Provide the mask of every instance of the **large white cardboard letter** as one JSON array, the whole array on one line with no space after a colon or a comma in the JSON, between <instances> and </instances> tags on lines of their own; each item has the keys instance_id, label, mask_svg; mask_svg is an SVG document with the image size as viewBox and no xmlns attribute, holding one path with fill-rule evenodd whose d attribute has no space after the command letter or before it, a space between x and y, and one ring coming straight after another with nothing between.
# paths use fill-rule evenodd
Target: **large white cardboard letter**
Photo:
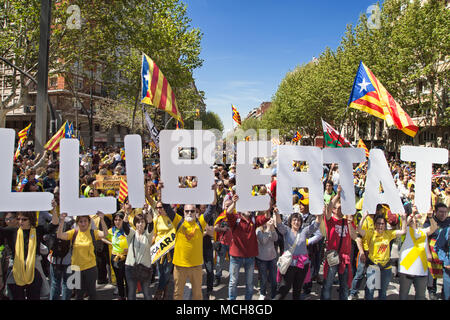
<instances>
[{"instance_id":1,"label":"large white cardboard letter","mask_svg":"<svg viewBox=\"0 0 450 320\"><path fill-rule=\"evenodd\" d=\"M270 183L271 179L271 169L253 169L253 162L254 158L265 157L271 157L271 141L251 141L247 142L243 141L237 143L236 183L236 192L239 196L239 199L236 204L236 210L240 212L249 211L264 211L269 209L270 205L270 197L267 193L266 195L252 196L251 192L254 185L265 185Z\"/></svg>"},{"instance_id":2,"label":"large white cardboard letter","mask_svg":"<svg viewBox=\"0 0 450 320\"><path fill-rule=\"evenodd\" d=\"M365 153L363 149L359 148L327 148L323 150L323 159L324 163L337 163L339 170L339 182L342 188L341 197L341 210L344 215L352 215L356 212L355 205L355 193L353 179L353 163L358 163L365 160Z\"/></svg>"},{"instance_id":3,"label":"large white cardboard letter","mask_svg":"<svg viewBox=\"0 0 450 320\"><path fill-rule=\"evenodd\" d=\"M400 213L404 213L404 208L401 201L397 187L395 185L393 178L391 174L386 160L382 150L376 149L371 149L369 156L369 164L367 174L365 191L363 196L364 198L362 211L371 214L375 214L377 204L388 204L392 212L397 214ZM380 192L380 181L383 188L383 193Z\"/></svg>"},{"instance_id":4,"label":"large white cardboard letter","mask_svg":"<svg viewBox=\"0 0 450 320\"><path fill-rule=\"evenodd\" d=\"M106 214L111 214L116 212L116 199L113 197L103 197L79 198L79 141L76 139L62 139L60 143L60 213L66 213L70 216L87 215L92 215L100 211Z\"/></svg>"},{"instance_id":5,"label":"large white cardboard letter","mask_svg":"<svg viewBox=\"0 0 450 320\"><path fill-rule=\"evenodd\" d=\"M302 187L308 188L309 194L309 205L310 213L317 215L322 214L324 204L323 199L323 185L321 179L323 174L322 159L322 151L319 147L303 146L294 146L280 145L278 149L277 172L277 206L281 214L285 214L290 215L293 211L292 198L293 188ZM293 170L292 161L306 161L308 165L308 172L297 172Z\"/></svg>"},{"instance_id":6,"label":"large white cardboard letter","mask_svg":"<svg viewBox=\"0 0 450 320\"><path fill-rule=\"evenodd\" d=\"M12 182L13 159L14 151L15 131L11 129L0 128L0 149L2 152L0 159L0 211L46 211L52 208L51 203L53 199L53 194L48 192L11 192Z\"/></svg>"},{"instance_id":7,"label":"large white cardboard letter","mask_svg":"<svg viewBox=\"0 0 450 320\"><path fill-rule=\"evenodd\" d=\"M412 161L416 162L415 200L415 204L419 212L424 213L428 212L431 206L431 195L432 165L433 163L444 164L448 162L448 150L441 148L432 148L409 146L402 146L400 156L402 161Z\"/></svg>"},{"instance_id":8,"label":"large white cardboard letter","mask_svg":"<svg viewBox=\"0 0 450 320\"><path fill-rule=\"evenodd\" d=\"M214 162L215 136L212 132L205 130L164 130L160 132L160 158L161 180L165 185L161 192L162 201L165 203L190 204L209 204L213 202L214 198L214 192L211 188L214 182L214 175L211 167ZM184 177L186 176L196 176L198 183L196 188L179 188L179 177ZM190 149L195 148L196 152L193 153L197 156L193 159L187 159L180 156L180 149Z\"/></svg>"},{"instance_id":9,"label":"large white cardboard letter","mask_svg":"<svg viewBox=\"0 0 450 320\"><path fill-rule=\"evenodd\" d=\"M128 196L129 202L133 208L142 208L145 203L145 196L144 175L143 170L142 147L141 135L126 135L124 141L125 152L126 160L126 170L127 180Z\"/></svg>"}]
</instances>

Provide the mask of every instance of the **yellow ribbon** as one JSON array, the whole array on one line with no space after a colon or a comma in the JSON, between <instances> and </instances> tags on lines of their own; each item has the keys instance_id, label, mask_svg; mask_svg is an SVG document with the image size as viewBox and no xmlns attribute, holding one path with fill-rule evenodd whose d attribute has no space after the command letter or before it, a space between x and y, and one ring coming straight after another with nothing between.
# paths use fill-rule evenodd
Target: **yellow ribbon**
<instances>
[{"instance_id":1,"label":"yellow ribbon","mask_svg":"<svg viewBox=\"0 0 450 320\"><path fill-rule=\"evenodd\" d=\"M425 243L426 235L421 231L420 230L421 235L417 240L415 237L413 228L410 228L409 232L414 246L402 261L401 264L403 266L408 270L417 259L419 257L421 260L424 272L426 269L427 271L427 263L425 249Z\"/></svg>"}]
</instances>

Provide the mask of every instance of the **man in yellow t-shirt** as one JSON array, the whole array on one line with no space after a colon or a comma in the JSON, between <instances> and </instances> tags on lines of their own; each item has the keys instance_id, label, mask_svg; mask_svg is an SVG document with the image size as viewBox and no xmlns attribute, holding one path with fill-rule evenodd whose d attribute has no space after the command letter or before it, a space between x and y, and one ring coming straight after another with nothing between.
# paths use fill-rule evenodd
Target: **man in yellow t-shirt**
<instances>
[{"instance_id":1,"label":"man in yellow t-shirt","mask_svg":"<svg viewBox=\"0 0 450 320\"><path fill-rule=\"evenodd\" d=\"M172 208L169 204L163 204L164 209L176 230L174 254L173 261L174 269L173 273L174 281L174 300L183 300L184 287L188 277L192 285L192 300L202 300L202 276L203 254L203 233L206 229L206 225L214 218L216 200L216 194L214 191L214 202L206 208L206 212L197 219L196 216L197 209L195 205L191 204L184 205L184 218L174 212ZM161 189L163 186L160 181ZM212 189L215 190L215 184Z\"/></svg>"}]
</instances>

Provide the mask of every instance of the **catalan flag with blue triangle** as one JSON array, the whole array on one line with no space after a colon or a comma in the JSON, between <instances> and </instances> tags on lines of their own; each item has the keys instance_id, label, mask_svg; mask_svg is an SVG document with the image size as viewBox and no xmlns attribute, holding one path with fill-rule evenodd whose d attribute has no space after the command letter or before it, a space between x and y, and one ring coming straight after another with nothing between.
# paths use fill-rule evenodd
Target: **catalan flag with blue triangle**
<instances>
[{"instance_id":1,"label":"catalan flag with blue triangle","mask_svg":"<svg viewBox=\"0 0 450 320\"><path fill-rule=\"evenodd\" d=\"M408 135L413 137L417 134L418 128L409 116L394 99L391 95L378 80L369 68L361 61L354 82L351 94L348 102L348 106L368 113L381 119L385 120L388 126L394 126Z\"/></svg>"},{"instance_id":2,"label":"catalan flag with blue triangle","mask_svg":"<svg viewBox=\"0 0 450 320\"><path fill-rule=\"evenodd\" d=\"M302 137L302 135L298 132L300 131L296 131L296 133L292 139L292 142L298 142Z\"/></svg>"},{"instance_id":3,"label":"catalan flag with blue triangle","mask_svg":"<svg viewBox=\"0 0 450 320\"><path fill-rule=\"evenodd\" d=\"M142 57L141 75L142 81L141 102L165 111L178 121L184 124L181 114L178 109L174 92L171 87L166 78L153 60L144 53Z\"/></svg>"}]
</instances>

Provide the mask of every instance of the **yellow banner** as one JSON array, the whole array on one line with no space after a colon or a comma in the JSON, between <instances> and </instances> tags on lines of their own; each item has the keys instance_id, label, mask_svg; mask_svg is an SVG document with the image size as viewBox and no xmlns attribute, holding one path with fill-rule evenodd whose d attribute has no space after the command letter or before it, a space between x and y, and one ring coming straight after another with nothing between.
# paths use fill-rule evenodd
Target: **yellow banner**
<instances>
[{"instance_id":1,"label":"yellow banner","mask_svg":"<svg viewBox=\"0 0 450 320\"><path fill-rule=\"evenodd\" d=\"M168 234L151 247L151 258L152 264L159 260L162 257L174 247L175 243L175 229L172 229Z\"/></svg>"},{"instance_id":2,"label":"yellow banner","mask_svg":"<svg viewBox=\"0 0 450 320\"><path fill-rule=\"evenodd\" d=\"M95 188L98 189L104 189L119 190L120 184L121 179L124 178L126 182L126 175L115 176L109 175L96 175L96 183Z\"/></svg>"}]
</instances>

